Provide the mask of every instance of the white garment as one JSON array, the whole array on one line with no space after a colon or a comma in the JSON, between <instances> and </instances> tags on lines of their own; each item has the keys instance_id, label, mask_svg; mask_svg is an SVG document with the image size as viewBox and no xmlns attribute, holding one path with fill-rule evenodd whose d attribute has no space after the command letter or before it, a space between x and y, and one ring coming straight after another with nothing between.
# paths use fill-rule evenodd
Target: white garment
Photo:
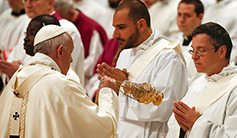
<instances>
[{"instance_id":1,"label":"white garment","mask_svg":"<svg viewBox=\"0 0 237 138\"><path fill-rule=\"evenodd\" d=\"M96 2L104 6L105 7L109 7L109 0L93 0Z\"/></svg>"},{"instance_id":2,"label":"white garment","mask_svg":"<svg viewBox=\"0 0 237 138\"><path fill-rule=\"evenodd\" d=\"M108 138L117 137L118 102L116 93L111 88L105 88L101 89L99 99L99 107L95 104L87 97L81 84L71 79L60 73L60 70L58 66L52 59L45 55L37 53L29 63L34 63L35 61L47 63L47 65L38 64L25 67L18 73L14 74L20 77L26 77L43 67L53 68L51 72L36 83L32 88L29 93L25 122L25 138L31 138L35 137L40 138L58 137L69 138ZM11 90L12 81L10 81L0 98L0 127L1 129L0 138L6 138L8 133L9 115L13 99L15 96Z\"/></svg>"},{"instance_id":3,"label":"white garment","mask_svg":"<svg viewBox=\"0 0 237 138\"><path fill-rule=\"evenodd\" d=\"M210 21L215 22L221 25L226 29L230 36L232 41L233 45L231 56L231 60L235 61L236 63L237 49L237 25L236 27L237 22L237 18L236 14L237 10L237 1L235 0L223 0L219 2L217 2L211 6L208 7L205 12L203 19L203 23L209 22Z\"/></svg>"},{"instance_id":4,"label":"white garment","mask_svg":"<svg viewBox=\"0 0 237 138\"><path fill-rule=\"evenodd\" d=\"M145 69L138 78L136 82L139 83L146 82L154 86L155 86L156 90L164 93L164 98L162 103L158 106L154 106L153 103L147 104L140 103L133 99L129 98L125 96L120 92L119 97L120 110L119 121L119 137L122 138L146 138L150 137L153 138L155 137L164 138L168 130L167 126L167 122L172 112L171 110L173 101L180 99L184 96L188 88L187 77L186 69L185 64L181 57L175 50L171 49L166 49L161 51ZM121 69L125 68L129 69L133 62L148 48L166 40L162 38L157 30L153 30L152 35L145 41L136 48L128 49L124 49L121 53L118 60L117 64L117 68ZM123 90L122 88L119 90Z\"/></svg>"},{"instance_id":5,"label":"white garment","mask_svg":"<svg viewBox=\"0 0 237 138\"><path fill-rule=\"evenodd\" d=\"M72 55L73 61L71 64L71 65L74 69L79 77L82 84L84 85L84 49L80 35L77 29L74 24L64 19L62 19L59 21L61 26L69 33L73 40L74 44L74 49ZM19 41L19 42L15 48L13 50L9 56L7 61L10 62L18 60L21 60L22 64L23 65L27 64L26 63L30 57L30 56L26 54L24 49L23 46L23 41ZM20 38L24 39L24 35Z\"/></svg>"},{"instance_id":6,"label":"white garment","mask_svg":"<svg viewBox=\"0 0 237 138\"><path fill-rule=\"evenodd\" d=\"M205 74L203 73L198 73L196 69L195 65L193 61L192 56L189 52L190 49L192 49L191 44L192 46L192 41L190 42L188 46L182 46L182 44L184 40L183 34L181 32L177 34L175 38L174 36L170 39L174 42L180 43L180 44L182 48L183 55L185 59L186 63L187 70L188 74L188 85L190 86L193 82L194 81L199 77Z\"/></svg>"},{"instance_id":7,"label":"white garment","mask_svg":"<svg viewBox=\"0 0 237 138\"><path fill-rule=\"evenodd\" d=\"M106 15L106 7L103 6L99 4L93 0L81 0L77 2L74 1L74 7L80 10L87 16L94 20L100 24L101 24L102 17L103 17L105 13Z\"/></svg>"},{"instance_id":8,"label":"white garment","mask_svg":"<svg viewBox=\"0 0 237 138\"><path fill-rule=\"evenodd\" d=\"M30 20L26 14L23 14L19 16L15 16L11 14L12 10L13 9L6 9L0 16L0 49L3 50L5 50L9 55L12 50L18 43L18 41L22 41L20 42L23 43L23 38L20 36L24 36L24 31L26 31L27 26L30 21Z\"/></svg>"},{"instance_id":9,"label":"white garment","mask_svg":"<svg viewBox=\"0 0 237 138\"><path fill-rule=\"evenodd\" d=\"M166 0L164 1L158 1L155 3L148 9L151 17L151 24L152 28L159 30L160 34L163 34L167 31L164 29L167 29L167 25L169 25L169 22L173 21L171 19L170 21L170 16L177 15L177 7L179 0Z\"/></svg>"},{"instance_id":10,"label":"white garment","mask_svg":"<svg viewBox=\"0 0 237 138\"><path fill-rule=\"evenodd\" d=\"M237 83L236 86L223 95L220 99L208 107L203 113L196 121L193 126L192 129L187 132L185 137L190 138L233 138L237 137L237 109ZM223 69L220 73L210 76L205 75L199 78L191 85L189 90L186 96L181 100L185 103L190 107L191 107L196 98L207 88L217 81L227 76L237 73L237 68L232 61L228 66ZM175 119L173 113L168 123L169 131L166 138L179 138L180 128Z\"/></svg>"},{"instance_id":11,"label":"white garment","mask_svg":"<svg viewBox=\"0 0 237 138\"><path fill-rule=\"evenodd\" d=\"M0 0L0 14L1 14L6 10L10 8L10 7L7 0Z\"/></svg>"},{"instance_id":12,"label":"white garment","mask_svg":"<svg viewBox=\"0 0 237 138\"><path fill-rule=\"evenodd\" d=\"M99 33L95 30L94 29L91 39L89 47L89 55L85 58L84 63L85 83L93 74L94 68L96 65L99 57L103 52L103 45L100 39Z\"/></svg>"},{"instance_id":13,"label":"white garment","mask_svg":"<svg viewBox=\"0 0 237 138\"><path fill-rule=\"evenodd\" d=\"M106 13L104 13L104 14L101 18L101 20L99 20L100 23L103 27L106 32L109 39L112 38L113 38L114 27L113 26L113 17L115 10L115 9L108 7L110 8L106 8Z\"/></svg>"}]
</instances>

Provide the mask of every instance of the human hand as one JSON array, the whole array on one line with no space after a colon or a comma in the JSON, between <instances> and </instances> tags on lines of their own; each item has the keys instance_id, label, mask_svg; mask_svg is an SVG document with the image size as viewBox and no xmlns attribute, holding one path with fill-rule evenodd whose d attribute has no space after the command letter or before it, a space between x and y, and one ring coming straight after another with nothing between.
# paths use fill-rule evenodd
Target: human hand
<instances>
[{"instance_id":1,"label":"human hand","mask_svg":"<svg viewBox=\"0 0 237 138\"><path fill-rule=\"evenodd\" d=\"M108 87L112 89L118 94L119 90L119 89L116 85L116 84L115 80L107 76L104 76L99 79L100 81L99 87L97 92L96 95L95 102L98 106L98 100L100 89L104 87Z\"/></svg>"},{"instance_id":2,"label":"human hand","mask_svg":"<svg viewBox=\"0 0 237 138\"><path fill-rule=\"evenodd\" d=\"M121 70L113 67L111 67L107 64L105 63L101 63L103 64L98 64L97 67L97 71L101 76L105 76L105 75L116 80L121 81L128 80L128 74L126 69ZM100 79L100 77L97 78Z\"/></svg>"},{"instance_id":3,"label":"human hand","mask_svg":"<svg viewBox=\"0 0 237 138\"><path fill-rule=\"evenodd\" d=\"M201 116L196 110L195 112L195 107L190 108L190 107L181 101L177 101L177 102L174 101L173 103L175 107L172 108L172 110L174 113L175 118L182 129L186 132L189 128L191 129L196 120Z\"/></svg>"},{"instance_id":4,"label":"human hand","mask_svg":"<svg viewBox=\"0 0 237 138\"><path fill-rule=\"evenodd\" d=\"M100 89L104 87L108 87L112 89L117 93L119 92L119 89L116 84L115 80L107 76L104 76L100 78L100 82L99 86L98 91L100 91Z\"/></svg>"},{"instance_id":5,"label":"human hand","mask_svg":"<svg viewBox=\"0 0 237 138\"><path fill-rule=\"evenodd\" d=\"M12 62L12 63L2 60L0 60L0 72L1 72L5 74L10 77L12 77L12 75L16 72L19 67L21 63L21 60L15 61Z\"/></svg>"}]
</instances>

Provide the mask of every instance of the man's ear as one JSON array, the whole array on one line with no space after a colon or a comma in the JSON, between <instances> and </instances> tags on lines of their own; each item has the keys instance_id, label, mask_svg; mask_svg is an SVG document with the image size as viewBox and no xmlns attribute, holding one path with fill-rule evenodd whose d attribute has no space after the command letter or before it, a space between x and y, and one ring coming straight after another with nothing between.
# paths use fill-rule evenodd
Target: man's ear
<instances>
[{"instance_id":1,"label":"man's ear","mask_svg":"<svg viewBox=\"0 0 237 138\"><path fill-rule=\"evenodd\" d=\"M141 19L137 21L137 27L140 32L143 32L145 29L147 25L145 20L143 19Z\"/></svg>"},{"instance_id":2,"label":"man's ear","mask_svg":"<svg viewBox=\"0 0 237 138\"><path fill-rule=\"evenodd\" d=\"M63 57L63 45L61 45L57 47L56 54L57 58L61 60Z\"/></svg>"},{"instance_id":3,"label":"man's ear","mask_svg":"<svg viewBox=\"0 0 237 138\"><path fill-rule=\"evenodd\" d=\"M203 13L201 13L198 15L199 23L201 25L203 18Z\"/></svg>"},{"instance_id":4,"label":"man's ear","mask_svg":"<svg viewBox=\"0 0 237 138\"><path fill-rule=\"evenodd\" d=\"M222 45L219 49L220 53L219 51L220 55L221 60L223 58L225 58L227 51L227 49L225 45Z\"/></svg>"}]
</instances>

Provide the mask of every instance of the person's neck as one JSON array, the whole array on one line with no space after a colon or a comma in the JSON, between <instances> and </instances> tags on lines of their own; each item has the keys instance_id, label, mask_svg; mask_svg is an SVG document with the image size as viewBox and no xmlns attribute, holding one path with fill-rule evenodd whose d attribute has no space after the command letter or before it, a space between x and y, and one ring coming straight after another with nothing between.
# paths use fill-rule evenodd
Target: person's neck
<instances>
[{"instance_id":1,"label":"person's neck","mask_svg":"<svg viewBox=\"0 0 237 138\"><path fill-rule=\"evenodd\" d=\"M143 37L141 37L142 42L143 42L148 39L151 35L152 33L152 29L150 28L146 28L148 29L145 29Z\"/></svg>"},{"instance_id":2,"label":"person's neck","mask_svg":"<svg viewBox=\"0 0 237 138\"><path fill-rule=\"evenodd\" d=\"M209 74L206 75L208 76L212 76L212 75L221 73L221 72L224 68L228 66L229 62L227 59L223 59L223 61L222 61L215 67L216 69L216 71Z\"/></svg>"}]
</instances>

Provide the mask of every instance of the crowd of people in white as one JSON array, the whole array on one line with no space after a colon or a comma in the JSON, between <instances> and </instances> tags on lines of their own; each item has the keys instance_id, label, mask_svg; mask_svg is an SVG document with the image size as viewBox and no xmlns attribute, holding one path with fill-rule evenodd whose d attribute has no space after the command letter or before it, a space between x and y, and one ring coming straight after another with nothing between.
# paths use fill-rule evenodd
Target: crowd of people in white
<instances>
[{"instance_id":1,"label":"crowd of people in white","mask_svg":"<svg viewBox=\"0 0 237 138\"><path fill-rule=\"evenodd\" d=\"M103 84L102 78L109 82L111 77L118 81L130 80L136 82L146 82L153 85L164 93L163 105L157 107L151 104L145 105L127 97L122 94L122 90L117 91L113 88L110 90L119 94L112 93L111 99L117 101L111 108L119 108L119 114L117 110L108 113L106 108L100 110L107 118L101 117L94 119L109 121L101 125L115 125L110 132L105 131L104 133L114 133L110 135L100 135L104 137L119 137L123 138L138 137L150 138L157 137L161 138L166 137L199 137L198 134L202 137L228 137L237 136L237 128L234 133L231 129L235 128L229 121L237 122L233 119L224 119L221 121L214 117L210 120L212 112L218 114L217 112L227 111L222 116L233 116L236 118L237 113L232 113L237 106L232 105L237 98L229 93L230 103L227 94L220 98L222 102L227 104L230 109L222 107L216 111L217 103L212 105L213 109L209 109L204 112L188 112L195 117L190 125L180 118L180 112L184 112L183 108L189 110L196 111L191 105L204 89L208 88L210 84L229 74L236 74L235 67L237 60L237 0L139 0L145 5L145 9L137 10L137 15L146 15L143 11L148 11L149 19L139 20L134 12L132 17L126 9L136 9L142 4L134 2L138 7L132 7L130 3L125 0L0 0L0 99L10 88L6 87L15 73L19 71L37 57L44 58L39 53L35 55L33 51L34 45L34 39L38 31L47 24L43 22L37 21L41 24L37 27L32 23L41 15L49 15L53 17L70 37L74 46L72 53L70 67L65 74L61 71L66 77L76 81L75 89L85 89L86 101L85 108L96 108L90 104L94 104L100 85ZM199 30L194 31L198 26L212 22L211 26L217 27L216 23L221 26L227 31L229 36L222 39L231 39L230 57L226 57L228 61L219 61L223 66L214 66L209 68L222 68L219 72L212 73L200 69L195 61L195 56L203 57L199 47L206 45L201 45L200 38L204 41L210 41L211 45L216 46L212 37L216 39L220 37L205 32L201 32L204 27ZM133 78L132 71L138 71L141 65L133 65L137 58L142 61L139 57L150 47L154 47L157 45L164 48L158 53L147 67L143 70L136 79ZM66 129L63 136L75 136L69 129L68 135ZM44 134L39 136L54 136L53 128L50 135ZM109 120L108 114L112 114L113 121ZM88 131L92 126L84 124ZM96 109L90 110L98 116ZM221 124L229 125L225 130ZM126 33L132 33L125 40ZM167 48L167 45L174 45L174 48ZM86 117L86 119L93 118L93 114ZM135 23L130 27L128 21ZM216 51L221 50L222 46L221 44ZM221 130L215 123L220 123ZM127 28L131 28L127 32L123 31ZM0 108L0 112L8 108ZM228 49L222 48L228 54ZM203 132L201 126L206 127ZM0 118L0 127L3 122ZM213 56L213 61L218 61ZM84 94L78 99L83 99ZM59 125L58 132L62 129ZM96 136L96 134L91 133L91 136ZM0 133L0 138L5 137ZM132 67L137 69L131 71ZM81 104L76 102L72 101L75 104ZM69 118L68 122L73 123ZM34 107L29 107L32 111ZM4 122L5 126L9 122ZM74 125L67 124L69 127ZM44 128L39 130L46 131ZM209 36L200 36L204 34ZM74 123L80 123L78 120ZM47 53L43 53L50 57ZM104 85L108 87L112 85ZM64 110L68 110L67 106ZM104 78L106 76L110 78Z\"/></svg>"}]
</instances>

